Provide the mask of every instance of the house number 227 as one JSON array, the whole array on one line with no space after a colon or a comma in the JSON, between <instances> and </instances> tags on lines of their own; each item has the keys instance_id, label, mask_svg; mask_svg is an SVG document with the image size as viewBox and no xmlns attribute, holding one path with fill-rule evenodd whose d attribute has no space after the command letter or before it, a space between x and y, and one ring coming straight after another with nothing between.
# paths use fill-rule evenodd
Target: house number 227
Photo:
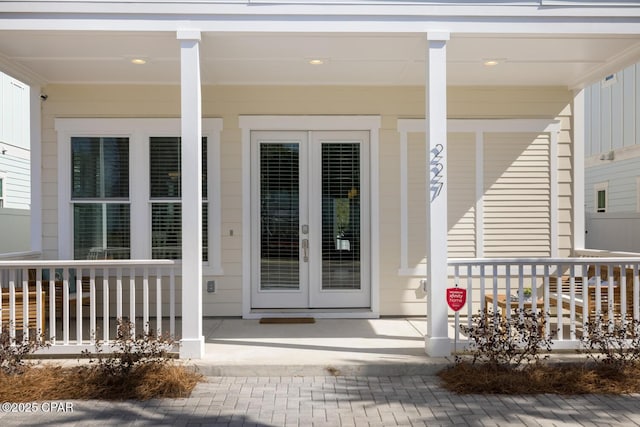
<instances>
[{"instance_id":1,"label":"house number 227","mask_svg":"<svg viewBox=\"0 0 640 427\"><path fill-rule=\"evenodd\" d=\"M444 167L441 161L444 148L442 144L438 144L431 150L430 171L430 180L431 202L433 202L439 195L443 187L445 178L442 173Z\"/></svg>"}]
</instances>

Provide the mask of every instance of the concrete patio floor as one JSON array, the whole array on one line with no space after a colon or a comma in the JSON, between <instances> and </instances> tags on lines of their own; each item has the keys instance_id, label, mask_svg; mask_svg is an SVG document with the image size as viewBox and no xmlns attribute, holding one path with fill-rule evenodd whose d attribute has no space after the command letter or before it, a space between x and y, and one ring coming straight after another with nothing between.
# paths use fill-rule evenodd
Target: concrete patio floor
<instances>
[{"instance_id":1,"label":"concrete patio floor","mask_svg":"<svg viewBox=\"0 0 640 427\"><path fill-rule=\"evenodd\" d=\"M339 319L318 319L312 324L260 324L258 320L249 320L233 318L205 318L203 326L205 341L205 358L192 361L207 376L257 376L380 375L426 375L433 374L451 362L447 359L428 357L424 351L426 327L425 318Z\"/></svg>"}]
</instances>

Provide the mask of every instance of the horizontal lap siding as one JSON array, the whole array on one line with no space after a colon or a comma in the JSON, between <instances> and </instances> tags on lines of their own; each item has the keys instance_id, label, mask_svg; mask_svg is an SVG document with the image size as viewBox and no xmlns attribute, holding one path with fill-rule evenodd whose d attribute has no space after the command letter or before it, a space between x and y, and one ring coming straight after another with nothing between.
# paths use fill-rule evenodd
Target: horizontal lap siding
<instances>
[{"instance_id":1,"label":"horizontal lap siding","mask_svg":"<svg viewBox=\"0 0 640 427\"><path fill-rule=\"evenodd\" d=\"M484 144L485 169L484 174L485 185L484 192L484 252L486 257L539 256L550 256L550 210L549 139L547 135L540 136L533 134L486 134Z\"/></svg>"}]
</instances>

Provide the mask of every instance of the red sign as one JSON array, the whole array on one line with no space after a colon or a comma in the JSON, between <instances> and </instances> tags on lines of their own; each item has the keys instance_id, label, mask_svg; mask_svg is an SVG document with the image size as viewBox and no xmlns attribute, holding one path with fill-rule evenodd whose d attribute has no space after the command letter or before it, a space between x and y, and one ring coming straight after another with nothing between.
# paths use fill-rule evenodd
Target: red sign
<instances>
[{"instance_id":1,"label":"red sign","mask_svg":"<svg viewBox=\"0 0 640 427\"><path fill-rule=\"evenodd\" d=\"M460 310L464 306L466 302L466 289L456 287L454 288L446 288L446 294L447 302L450 308L456 312Z\"/></svg>"}]
</instances>

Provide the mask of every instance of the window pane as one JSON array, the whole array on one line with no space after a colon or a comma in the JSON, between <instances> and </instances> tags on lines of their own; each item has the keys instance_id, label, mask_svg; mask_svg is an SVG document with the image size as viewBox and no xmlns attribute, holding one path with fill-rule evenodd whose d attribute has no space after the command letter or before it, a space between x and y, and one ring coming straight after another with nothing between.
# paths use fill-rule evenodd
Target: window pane
<instances>
[{"instance_id":1,"label":"window pane","mask_svg":"<svg viewBox=\"0 0 640 427\"><path fill-rule=\"evenodd\" d=\"M181 159L180 138L174 137L152 137L150 140L150 198L177 198L181 197Z\"/></svg>"},{"instance_id":2,"label":"window pane","mask_svg":"<svg viewBox=\"0 0 640 427\"><path fill-rule=\"evenodd\" d=\"M177 137L150 137L150 198L177 198L181 197L181 138ZM207 198L207 138L202 138L202 186L203 198Z\"/></svg>"},{"instance_id":3,"label":"window pane","mask_svg":"<svg viewBox=\"0 0 640 427\"><path fill-rule=\"evenodd\" d=\"M606 209L606 191L604 190L599 190L597 193L597 211L600 212L604 212Z\"/></svg>"},{"instance_id":4,"label":"window pane","mask_svg":"<svg viewBox=\"0 0 640 427\"><path fill-rule=\"evenodd\" d=\"M208 262L208 203L204 202L202 205L202 248L203 246L202 253L202 262Z\"/></svg>"},{"instance_id":5,"label":"window pane","mask_svg":"<svg viewBox=\"0 0 640 427\"><path fill-rule=\"evenodd\" d=\"M181 259L181 203L152 203L152 259Z\"/></svg>"},{"instance_id":6,"label":"window pane","mask_svg":"<svg viewBox=\"0 0 640 427\"><path fill-rule=\"evenodd\" d=\"M74 204L74 259L130 259L130 206L126 204L114 204L93 203L89 204Z\"/></svg>"},{"instance_id":7,"label":"window pane","mask_svg":"<svg viewBox=\"0 0 640 427\"><path fill-rule=\"evenodd\" d=\"M181 203L154 203L152 206L152 259L181 259ZM202 220L203 224L202 239L202 262L208 262L208 203L204 202L202 206Z\"/></svg>"},{"instance_id":8,"label":"window pane","mask_svg":"<svg viewBox=\"0 0 640 427\"><path fill-rule=\"evenodd\" d=\"M129 155L128 138L73 137L71 141L72 157L72 198L127 198L129 193Z\"/></svg>"}]
</instances>

